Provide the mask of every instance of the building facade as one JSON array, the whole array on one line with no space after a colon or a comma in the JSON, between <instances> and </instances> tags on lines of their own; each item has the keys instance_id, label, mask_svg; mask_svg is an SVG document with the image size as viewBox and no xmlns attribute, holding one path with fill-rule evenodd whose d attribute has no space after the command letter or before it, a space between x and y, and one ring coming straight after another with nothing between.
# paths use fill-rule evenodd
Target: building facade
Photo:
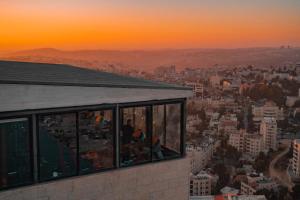
<instances>
[{"instance_id":1,"label":"building facade","mask_svg":"<svg viewBox=\"0 0 300 200\"><path fill-rule=\"evenodd\" d=\"M275 118L267 117L265 117L260 124L260 133L263 137L264 147L265 151L269 151L270 149L277 150L277 123Z\"/></svg>"},{"instance_id":2,"label":"building facade","mask_svg":"<svg viewBox=\"0 0 300 200\"><path fill-rule=\"evenodd\" d=\"M190 179L190 196L204 196L212 194L213 189L215 186L217 182L218 178L217 176L209 174L203 171L202 171L195 175L193 174L191 174Z\"/></svg>"},{"instance_id":3,"label":"building facade","mask_svg":"<svg viewBox=\"0 0 300 200\"><path fill-rule=\"evenodd\" d=\"M29 199L33 200L56 199L88 200L97 199L137 199L188 199L189 193L188 187L190 167L189 159L185 158L184 138L185 132L185 110L186 98L192 95L192 90L179 86L159 83L64 65L0 61L0 196L0 200L10 200Z\"/></svg>"},{"instance_id":4,"label":"building facade","mask_svg":"<svg viewBox=\"0 0 300 200\"><path fill-rule=\"evenodd\" d=\"M293 173L298 177L300 177L300 139L295 139L293 143L293 152L292 167Z\"/></svg>"}]
</instances>

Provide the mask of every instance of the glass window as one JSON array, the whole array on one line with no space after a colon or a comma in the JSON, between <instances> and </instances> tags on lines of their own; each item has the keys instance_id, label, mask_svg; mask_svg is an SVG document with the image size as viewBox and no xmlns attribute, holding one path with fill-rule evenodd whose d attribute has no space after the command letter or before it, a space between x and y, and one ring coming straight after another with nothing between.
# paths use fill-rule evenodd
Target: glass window
<instances>
[{"instance_id":1,"label":"glass window","mask_svg":"<svg viewBox=\"0 0 300 200\"><path fill-rule=\"evenodd\" d=\"M29 123L27 118L21 118L17 119L0 120L0 189L19 185L28 184L32 182L31 159L30 141L29 130Z\"/></svg>"},{"instance_id":2,"label":"glass window","mask_svg":"<svg viewBox=\"0 0 300 200\"><path fill-rule=\"evenodd\" d=\"M177 103L178 104L167 104L166 107L166 146L170 149L180 154L181 146L181 104Z\"/></svg>"},{"instance_id":3,"label":"glass window","mask_svg":"<svg viewBox=\"0 0 300 200\"><path fill-rule=\"evenodd\" d=\"M40 179L45 180L53 179L62 177L75 175L77 170L76 168L77 164L77 154L76 123L76 113L70 113L68 114L57 114L42 116L39 117L39 157Z\"/></svg>"},{"instance_id":4,"label":"glass window","mask_svg":"<svg viewBox=\"0 0 300 200\"><path fill-rule=\"evenodd\" d=\"M87 111L79 113L79 139L80 173L89 173L94 171L98 171L102 169L111 168L114 166L114 141L113 118L113 110L104 110L102 111Z\"/></svg>"},{"instance_id":5,"label":"glass window","mask_svg":"<svg viewBox=\"0 0 300 200\"><path fill-rule=\"evenodd\" d=\"M153 108L153 131L152 142L153 160L159 160L167 158L176 157L180 154L181 138L181 104L169 104L165 105L154 105Z\"/></svg>"},{"instance_id":6,"label":"glass window","mask_svg":"<svg viewBox=\"0 0 300 200\"><path fill-rule=\"evenodd\" d=\"M151 148L150 144L151 134L148 129L147 124L147 110L150 108L144 107L132 107L128 108L124 108L120 110L121 119L120 126L120 166L126 166L134 164L146 162L151 160Z\"/></svg>"}]
</instances>

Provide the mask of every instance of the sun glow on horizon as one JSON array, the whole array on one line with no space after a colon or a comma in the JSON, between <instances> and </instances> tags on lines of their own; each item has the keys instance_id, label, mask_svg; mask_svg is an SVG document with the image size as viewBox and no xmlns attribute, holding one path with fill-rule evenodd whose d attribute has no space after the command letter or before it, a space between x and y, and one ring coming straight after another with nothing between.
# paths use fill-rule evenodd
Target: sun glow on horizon
<instances>
[{"instance_id":1,"label":"sun glow on horizon","mask_svg":"<svg viewBox=\"0 0 300 200\"><path fill-rule=\"evenodd\" d=\"M215 0L207 1L199 1L191 0L183 2L176 0L169 4L165 1L127 0L117 2L113 0L112 2L89 0L85 1L81 0L74 1L66 0L39 1L31 0L24 2L16 0L5 0L0 2L0 50L24 49L48 47L71 50L76 49L137 49L160 48L224 48L266 46L278 46L284 44L299 46L300 42L300 2L293 0L280 1L276 0L255 0L247 3L234 0L226 0L221 3Z\"/></svg>"}]
</instances>

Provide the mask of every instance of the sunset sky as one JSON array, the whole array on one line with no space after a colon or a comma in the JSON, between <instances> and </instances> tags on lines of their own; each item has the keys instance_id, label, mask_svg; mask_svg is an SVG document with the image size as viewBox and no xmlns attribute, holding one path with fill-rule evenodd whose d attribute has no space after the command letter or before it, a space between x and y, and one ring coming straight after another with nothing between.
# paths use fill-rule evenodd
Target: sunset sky
<instances>
[{"instance_id":1,"label":"sunset sky","mask_svg":"<svg viewBox=\"0 0 300 200\"><path fill-rule=\"evenodd\" d=\"M226 48L287 45L300 46L300 0L165 0L33 0L0 0L0 51L11 50L17 50L49 47L69 50L78 49L137 49L182 48Z\"/></svg>"}]
</instances>

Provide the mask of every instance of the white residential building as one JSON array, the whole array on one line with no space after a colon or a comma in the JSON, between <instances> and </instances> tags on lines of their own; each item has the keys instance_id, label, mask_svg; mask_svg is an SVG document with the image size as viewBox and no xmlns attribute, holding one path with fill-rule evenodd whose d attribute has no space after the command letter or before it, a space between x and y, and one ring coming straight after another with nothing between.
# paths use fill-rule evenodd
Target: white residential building
<instances>
[{"instance_id":1,"label":"white residential building","mask_svg":"<svg viewBox=\"0 0 300 200\"><path fill-rule=\"evenodd\" d=\"M264 151L264 147L263 138L261 135L257 134L247 134L245 138L245 153L247 153L252 156L256 156L260 154L259 153Z\"/></svg>"},{"instance_id":2,"label":"white residential building","mask_svg":"<svg viewBox=\"0 0 300 200\"><path fill-rule=\"evenodd\" d=\"M208 143L201 145L187 144L186 151L187 157L191 158L190 159L191 165L191 172L195 174L199 172L204 169L207 164L211 161L214 150L214 142L208 142Z\"/></svg>"},{"instance_id":3,"label":"white residential building","mask_svg":"<svg viewBox=\"0 0 300 200\"><path fill-rule=\"evenodd\" d=\"M269 149L277 150L277 125L276 120L275 118L265 117L262 121L260 125L260 134L263 136L264 148L267 151L271 150Z\"/></svg>"},{"instance_id":4,"label":"white residential building","mask_svg":"<svg viewBox=\"0 0 300 200\"><path fill-rule=\"evenodd\" d=\"M246 133L245 130L238 130L240 131L232 132L229 136L228 144L236 148L238 151L243 152L244 150L245 137Z\"/></svg>"},{"instance_id":5,"label":"white residential building","mask_svg":"<svg viewBox=\"0 0 300 200\"><path fill-rule=\"evenodd\" d=\"M194 88L193 89L194 98L195 97L199 97L197 96L203 95L204 89L204 87L202 83L194 82L189 82L185 83L186 86Z\"/></svg>"},{"instance_id":6,"label":"white residential building","mask_svg":"<svg viewBox=\"0 0 300 200\"><path fill-rule=\"evenodd\" d=\"M293 172L296 176L300 177L300 139L295 139L293 143L293 153L292 168Z\"/></svg>"},{"instance_id":7,"label":"white residential building","mask_svg":"<svg viewBox=\"0 0 300 200\"><path fill-rule=\"evenodd\" d=\"M263 118L267 117L271 117L276 119L277 120L283 120L284 118L283 113L283 109L279 109L279 108L275 103L271 101L267 101L264 105L256 105L252 106L252 109L253 119L255 122L259 122L263 120Z\"/></svg>"},{"instance_id":8,"label":"white residential building","mask_svg":"<svg viewBox=\"0 0 300 200\"><path fill-rule=\"evenodd\" d=\"M245 130L239 130L239 131L231 133L229 136L229 139L228 144L234 147L239 151L242 152L250 154L248 155L254 156L256 157L260 152L264 150L263 139L263 138L261 135L257 134L247 134Z\"/></svg>"},{"instance_id":9,"label":"white residential building","mask_svg":"<svg viewBox=\"0 0 300 200\"><path fill-rule=\"evenodd\" d=\"M264 189L270 190L272 189L276 189L278 185L277 184L275 181L262 175L254 174L251 174L247 175L247 181L245 182L242 181L241 184L241 194L246 195L252 195L256 193L258 191Z\"/></svg>"},{"instance_id":10,"label":"white residential building","mask_svg":"<svg viewBox=\"0 0 300 200\"><path fill-rule=\"evenodd\" d=\"M217 183L218 177L215 175L210 174L204 171L202 171L195 175L193 174L190 175L190 196L202 196L209 195L212 193L213 189Z\"/></svg>"}]
</instances>

